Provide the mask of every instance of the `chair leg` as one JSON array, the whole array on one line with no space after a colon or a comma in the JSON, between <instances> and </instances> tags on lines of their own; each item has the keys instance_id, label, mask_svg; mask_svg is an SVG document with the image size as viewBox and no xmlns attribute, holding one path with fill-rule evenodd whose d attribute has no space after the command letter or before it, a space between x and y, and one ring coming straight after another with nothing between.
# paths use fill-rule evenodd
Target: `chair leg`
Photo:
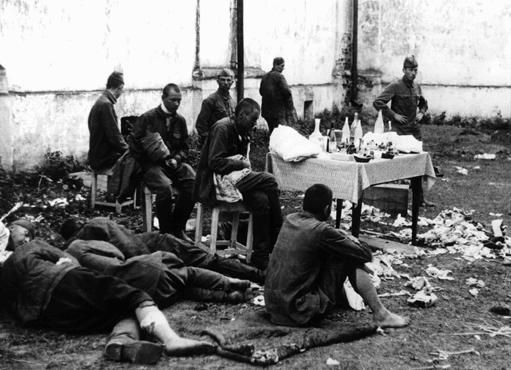
<instances>
[{"instance_id":1,"label":"chair leg","mask_svg":"<svg viewBox=\"0 0 511 370\"><path fill-rule=\"evenodd\" d=\"M92 175L91 186L90 201L90 205L91 209L94 209L95 207L97 192L97 174L93 172Z\"/></svg>"},{"instance_id":2,"label":"chair leg","mask_svg":"<svg viewBox=\"0 0 511 370\"><path fill-rule=\"evenodd\" d=\"M220 212L218 208L213 208L212 214L211 225L211 233L210 248L210 252L213 254L217 253L216 252L216 247L218 231L219 214Z\"/></svg>"},{"instance_id":3,"label":"chair leg","mask_svg":"<svg viewBox=\"0 0 511 370\"><path fill-rule=\"evenodd\" d=\"M148 232L152 231L152 195L148 188L144 186L144 227L147 232Z\"/></svg>"},{"instance_id":4,"label":"chair leg","mask_svg":"<svg viewBox=\"0 0 511 370\"><path fill-rule=\"evenodd\" d=\"M196 222L195 237L195 246L197 246L198 247L201 241L203 232L203 207L201 203L198 203L197 206Z\"/></svg>"},{"instance_id":5,"label":"chair leg","mask_svg":"<svg viewBox=\"0 0 511 370\"><path fill-rule=\"evenodd\" d=\"M253 247L253 216L252 212L249 213L248 226L247 236L246 245L247 249L246 254L246 258L247 264L251 262L252 251Z\"/></svg>"},{"instance_id":6,"label":"chair leg","mask_svg":"<svg viewBox=\"0 0 511 370\"><path fill-rule=\"evenodd\" d=\"M239 216L240 216L239 212L234 212L232 215L232 225L230 241L230 247L234 249L236 249L237 245L237 237L239 225Z\"/></svg>"}]
</instances>

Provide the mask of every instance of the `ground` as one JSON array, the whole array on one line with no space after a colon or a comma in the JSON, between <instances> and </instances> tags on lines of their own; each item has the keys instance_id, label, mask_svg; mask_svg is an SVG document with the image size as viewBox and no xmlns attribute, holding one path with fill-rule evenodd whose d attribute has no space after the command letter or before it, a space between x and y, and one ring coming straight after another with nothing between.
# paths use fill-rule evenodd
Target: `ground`
<instances>
[{"instance_id":1,"label":"ground","mask_svg":"<svg viewBox=\"0 0 511 370\"><path fill-rule=\"evenodd\" d=\"M274 368L393 369L504 369L509 368L510 331L500 333L507 335L490 335L484 329L511 327L511 316L500 316L489 311L494 305L511 306L511 267L502 263L502 259L479 259L469 263L458 254L437 255L403 259L404 264L392 266L398 273L414 276L426 276L425 271L428 265L451 270L454 280L429 279L432 284L442 289L436 292L438 300L433 307L423 308L408 306L405 295L381 298L390 310L411 317L411 325L404 329L387 331L385 335L374 335L356 341L315 348L279 362ZM489 230L492 219L501 218L505 226L510 224L511 165L507 132L481 131L447 125L424 126L425 148L432 153L434 164L440 167L444 174L427 194L427 199L436 203L436 208L421 209L421 215L433 219L440 211L456 207L473 211L472 219ZM0 317L0 368L86 368L95 369L144 368L140 366L108 362L101 357L106 335L72 336L49 331L21 327L4 313ZM8 188L3 184L0 214L4 214L19 198L31 206L25 206L10 217L22 215L42 216L39 223L39 235L62 247L62 241L55 231L63 218L70 214L79 214L85 217L109 214L104 211L90 211L81 196L86 197L86 189L77 190L72 182L51 181L36 174L32 176L16 176L14 180L7 180ZM254 343L258 349L281 343L280 333L263 324L257 332L244 330L243 323L256 316L260 318L265 309L251 304L226 305L182 302L164 310L172 325L183 335L199 338L201 328L212 327L238 330L239 340ZM245 364L214 356L197 356L178 358L163 357L157 365L145 368L201 368L210 369L251 367ZM352 325L363 327L370 324L370 313L366 311L338 311L328 317L328 322L342 327ZM300 207L300 194L295 192L283 192L282 199L285 214L293 212ZM397 278L383 281L378 293L389 293L404 290L405 278ZM113 217L137 230L141 229L140 211L131 211L126 215ZM484 281L485 285L476 297L470 293L465 279L473 277ZM393 228L365 220L361 228L384 233ZM71 202L65 207L49 206L47 200L65 197ZM496 160L474 160L474 154L497 153ZM442 360L437 351L455 352L473 350L463 354L453 354ZM327 359L338 360L338 365L327 365ZM460 174L458 166L468 170L468 175Z\"/></svg>"}]
</instances>

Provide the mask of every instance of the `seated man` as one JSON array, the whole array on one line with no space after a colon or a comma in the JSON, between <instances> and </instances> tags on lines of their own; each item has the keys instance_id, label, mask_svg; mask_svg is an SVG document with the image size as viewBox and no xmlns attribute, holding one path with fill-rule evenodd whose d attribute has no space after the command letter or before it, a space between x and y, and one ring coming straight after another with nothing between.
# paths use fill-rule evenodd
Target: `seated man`
<instances>
[{"instance_id":1,"label":"seated man","mask_svg":"<svg viewBox=\"0 0 511 370\"><path fill-rule=\"evenodd\" d=\"M186 223L194 207L193 194L193 187L195 179L195 171L185 162L188 155L188 129L184 117L177 113L182 97L179 87L174 84L168 84L162 89L161 104L140 116L133 128L133 132L129 137L130 152L140 165L144 183L156 196L155 206L161 233L171 233L181 238L190 240L185 233ZM173 194L173 187L177 189L177 193Z\"/></svg>"},{"instance_id":2,"label":"seated man","mask_svg":"<svg viewBox=\"0 0 511 370\"><path fill-rule=\"evenodd\" d=\"M397 315L387 310L380 301L369 275L364 267L364 263L372 260L372 253L367 245L348 235L344 231L334 228L325 222L331 213L332 192L326 185L316 184L306 190L303 205L303 212L291 214L287 216L270 259L264 289L266 308L273 322L280 325L299 326L310 324L314 320L320 318L330 309L341 304L343 284L347 276L356 291L372 309L374 324L380 327L402 327L408 325L408 319Z\"/></svg>"},{"instance_id":3,"label":"seated man","mask_svg":"<svg viewBox=\"0 0 511 370\"><path fill-rule=\"evenodd\" d=\"M123 92L124 84L123 74L119 72L113 72L108 78L105 91L102 94L96 101L91 109L88 119L88 126L90 135L89 144L88 160L91 167L94 171L109 170L128 148L128 147L119 129L117 117L114 107L114 105Z\"/></svg>"},{"instance_id":4,"label":"seated man","mask_svg":"<svg viewBox=\"0 0 511 370\"><path fill-rule=\"evenodd\" d=\"M127 258L148 254L158 251L171 252L184 262L186 266L198 267L218 272L224 275L231 276L236 278L250 280L260 284L264 283L264 273L260 270L242 263L236 259L230 259L222 257L217 254L211 254L190 242L182 240L172 235L155 232L146 232L137 234L107 218L97 217L82 225L75 218L70 218L63 223L60 232L63 237L70 242L75 239L105 241L114 245Z\"/></svg>"},{"instance_id":5,"label":"seated man","mask_svg":"<svg viewBox=\"0 0 511 370\"><path fill-rule=\"evenodd\" d=\"M171 329L165 317L148 294L115 277L99 274L81 266L72 256L40 240L29 241L23 240L23 234L30 231L23 227L15 228L11 241L17 240L22 242L11 242L14 251L0 266L0 288L2 296L11 312L25 325L32 325L72 333L98 332L114 328L104 353L110 359L143 363L155 363L161 355L162 348L160 344L139 340L140 328L160 341L165 351L171 355L180 355L206 351L211 352L213 346L205 342L182 338Z\"/></svg>"},{"instance_id":6,"label":"seated man","mask_svg":"<svg viewBox=\"0 0 511 370\"><path fill-rule=\"evenodd\" d=\"M256 123L260 113L259 103L249 98L245 98L237 105L234 119L227 117L220 120L214 124L201 151L194 192L197 200L204 204L213 205L218 201L213 176L224 176L236 173L232 184L242 196L243 201L254 214L254 251L252 259L253 265L263 270L267 267L268 259L282 224L282 217L279 198L279 190L275 178L269 173L250 171L251 166L247 157L250 134Z\"/></svg>"},{"instance_id":7,"label":"seated man","mask_svg":"<svg viewBox=\"0 0 511 370\"><path fill-rule=\"evenodd\" d=\"M232 70L226 68L221 70L217 78L218 87L217 91L208 96L202 103L200 112L197 118L195 127L199 136L199 144L201 148L203 146L210 131L212 125L224 117L234 117L235 103L229 93L229 90L234 81L234 74Z\"/></svg>"}]
</instances>

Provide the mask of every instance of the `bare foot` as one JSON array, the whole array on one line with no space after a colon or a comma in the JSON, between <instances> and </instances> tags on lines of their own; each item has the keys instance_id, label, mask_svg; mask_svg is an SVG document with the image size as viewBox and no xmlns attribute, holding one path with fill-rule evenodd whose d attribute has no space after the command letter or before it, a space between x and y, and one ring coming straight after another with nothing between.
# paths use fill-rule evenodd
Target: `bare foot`
<instances>
[{"instance_id":1,"label":"bare foot","mask_svg":"<svg viewBox=\"0 0 511 370\"><path fill-rule=\"evenodd\" d=\"M203 341L194 340L181 337L177 337L165 343L165 351L167 355L176 356L183 356L199 354L211 354L216 350L216 346L210 343Z\"/></svg>"},{"instance_id":2,"label":"bare foot","mask_svg":"<svg viewBox=\"0 0 511 370\"><path fill-rule=\"evenodd\" d=\"M374 316L374 322L376 326L383 328L401 328L409 325L409 321L410 321L408 317L404 317L393 313L387 310L381 314Z\"/></svg>"}]
</instances>

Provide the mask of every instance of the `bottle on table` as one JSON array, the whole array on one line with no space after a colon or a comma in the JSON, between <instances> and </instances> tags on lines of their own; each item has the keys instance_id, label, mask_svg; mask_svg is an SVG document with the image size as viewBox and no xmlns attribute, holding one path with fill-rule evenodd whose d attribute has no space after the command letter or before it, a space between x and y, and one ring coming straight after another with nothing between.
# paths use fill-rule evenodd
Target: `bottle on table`
<instances>
[{"instance_id":1,"label":"bottle on table","mask_svg":"<svg viewBox=\"0 0 511 370\"><path fill-rule=\"evenodd\" d=\"M375 120L374 131L373 129L374 134L383 134L384 132L384 124L382 114L382 110L378 111L378 115L376 121Z\"/></svg>"}]
</instances>

